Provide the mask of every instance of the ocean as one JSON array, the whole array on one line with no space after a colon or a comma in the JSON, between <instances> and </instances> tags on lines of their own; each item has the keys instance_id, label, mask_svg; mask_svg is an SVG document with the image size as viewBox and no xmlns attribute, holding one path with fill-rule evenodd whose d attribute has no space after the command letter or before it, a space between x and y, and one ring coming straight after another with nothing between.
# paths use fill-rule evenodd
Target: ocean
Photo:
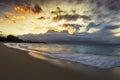
<instances>
[{"instance_id":1,"label":"ocean","mask_svg":"<svg viewBox=\"0 0 120 80\"><path fill-rule=\"evenodd\" d=\"M6 46L19 49L23 50L28 51L28 54L33 57L39 59L43 59L50 62L58 65L63 67L67 66L68 67L72 67L76 65L77 65L76 70L78 68L80 67L78 65L89 65L87 66L103 69L107 69L111 68L118 67L120 66L120 46L110 45L99 45L83 44L78 44L80 45L74 44L50 44L34 43L4 43Z\"/></svg>"}]
</instances>

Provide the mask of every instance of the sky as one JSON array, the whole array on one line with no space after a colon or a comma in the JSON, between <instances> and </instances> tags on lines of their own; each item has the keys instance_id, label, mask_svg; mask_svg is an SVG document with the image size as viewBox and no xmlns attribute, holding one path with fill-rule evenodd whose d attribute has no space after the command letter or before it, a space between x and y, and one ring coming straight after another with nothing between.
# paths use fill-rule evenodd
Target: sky
<instances>
[{"instance_id":1,"label":"sky","mask_svg":"<svg viewBox=\"0 0 120 80\"><path fill-rule=\"evenodd\" d=\"M3 35L8 35L10 34L18 36L18 35L33 34L45 34L50 31L54 31L57 32L62 33L65 31L72 36L72 35L77 34L86 33L96 35L96 36L109 34L111 36L120 37L120 9L119 4L120 6L120 0L0 0L0 32L1 30Z\"/></svg>"}]
</instances>

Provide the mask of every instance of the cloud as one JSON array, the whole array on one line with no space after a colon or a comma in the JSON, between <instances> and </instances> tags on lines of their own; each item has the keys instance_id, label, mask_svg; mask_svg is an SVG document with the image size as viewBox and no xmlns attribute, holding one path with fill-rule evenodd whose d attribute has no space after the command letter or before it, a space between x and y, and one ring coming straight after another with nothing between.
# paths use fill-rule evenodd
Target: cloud
<instances>
[{"instance_id":1,"label":"cloud","mask_svg":"<svg viewBox=\"0 0 120 80\"><path fill-rule=\"evenodd\" d=\"M25 20L26 19L25 16L19 16L11 12L4 12L4 17L6 20L7 21L11 23L16 23L17 20Z\"/></svg>"},{"instance_id":2,"label":"cloud","mask_svg":"<svg viewBox=\"0 0 120 80\"><path fill-rule=\"evenodd\" d=\"M4 6L6 4L4 2L0 2L0 6Z\"/></svg>"},{"instance_id":3,"label":"cloud","mask_svg":"<svg viewBox=\"0 0 120 80\"><path fill-rule=\"evenodd\" d=\"M82 19L89 21L85 23L87 26L87 30L89 30L91 28L98 28L102 29L101 28L106 26L109 25L114 24L114 21L118 21L118 22L120 21L119 16L119 11L120 13L119 8L120 10L119 5L120 0L119 2L119 0L113 1L115 0L101 0L103 1L99 0L65 0L60 2L61 6L58 7L60 8L58 12L60 11L62 12L58 14L58 13L55 14L58 15L53 18L53 21L58 21L62 19L64 19L70 21L74 21L81 18ZM69 9L67 10L63 8L62 9L62 5L61 3L65 4L66 2L70 5L69 6L74 4L74 7L69 10ZM83 8L87 8L89 9L85 9L83 12L81 8L80 10L77 6L81 7L83 4ZM72 9L76 11L74 12L77 14L73 14L73 12L71 15L71 11ZM89 12L87 13L86 14L82 16L82 12L84 13L85 12ZM95 24L90 23L92 22ZM54 11L53 11L54 13L56 12ZM91 13L90 14L90 15L87 14ZM57 2L56 3L57 5ZM114 4L111 4L112 3Z\"/></svg>"},{"instance_id":4,"label":"cloud","mask_svg":"<svg viewBox=\"0 0 120 80\"><path fill-rule=\"evenodd\" d=\"M36 19L40 20L45 20L45 18L46 17L42 16Z\"/></svg>"},{"instance_id":5,"label":"cloud","mask_svg":"<svg viewBox=\"0 0 120 80\"><path fill-rule=\"evenodd\" d=\"M51 27L35 27L32 31L32 33L39 34L45 34L49 31L53 31L57 32L62 33L62 31L66 31L70 34L72 35L73 34L76 32L76 28L73 27L75 26L71 26L67 24L62 24L57 26Z\"/></svg>"},{"instance_id":6,"label":"cloud","mask_svg":"<svg viewBox=\"0 0 120 80\"><path fill-rule=\"evenodd\" d=\"M96 23L92 22L90 23L85 27L87 27L87 31L88 31L92 28L100 28L102 25L102 23Z\"/></svg>"},{"instance_id":7,"label":"cloud","mask_svg":"<svg viewBox=\"0 0 120 80\"><path fill-rule=\"evenodd\" d=\"M17 5L14 7L14 10L18 12L25 13L29 12L30 13L31 12L36 13L34 14L41 13L42 12L42 8L37 4L35 4L34 7L29 6Z\"/></svg>"},{"instance_id":8,"label":"cloud","mask_svg":"<svg viewBox=\"0 0 120 80\"><path fill-rule=\"evenodd\" d=\"M77 1L77 4L83 3L94 4L95 4L97 9L98 8L105 6L107 9L117 11L115 10L120 10L119 6L120 4L120 0L101 0L103 1L99 0L75 0L76 3ZM74 0L70 0L68 1L73 1L74 2ZM93 6L92 4L91 8Z\"/></svg>"},{"instance_id":9,"label":"cloud","mask_svg":"<svg viewBox=\"0 0 120 80\"><path fill-rule=\"evenodd\" d=\"M49 28L39 27L35 27L32 31L33 34L44 34L48 32Z\"/></svg>"},{"instance_id":10,"label":"cloud","mask_svg":"<svg viewBox=\"0 0 120 80\"><path fill-rule=\"evenodd\" d=\"M118 35L120 35L119 30L120 32L120 26L118 25L108 25L110 26L105 26L98 31L93 33L91 33L91 36L93 41L97 41L105 43L114 44L120 44L119 42L120 38Z\"/></svg>"},{"instance_id":11,"label":"cloud","mask_svg":"<svg viewBox=\"0 0 120 80\"><path fill-rule=\"evenodd\" d=\"M46 34L42 35L44 34L29 34L21 36L19 36L19 38L25 40L38 41L50 42L57 43L67 43L65 42L69 43L74 43L74 39L76 40L77 39L73 38L73 34L72 36L69 34L67 33L69 32L63 31L61 33L51 30L49 30ZM71 42L69 42L69 41L70 41Z\"/></svg>"},{"instance_id":12,"label":"cloud","mask_svg":"<svg viewBox=\"0 0 120 80\"><path fill-rule=\"evenodd\" d=\"M9 12L4 12L4 17L8 19L15 14L12 14L14 13Z\"/></svg>"},{"instance_id":13,"label":"cloud","mask_svg":"<svg viewBox=\"0 0 120 80\"><path fill-rule=\"evenodd\" d=\"M19 38L25 40L38 41L42 41L50 43L67 43L65 44L74 43L72 44L77 43L77 44L81 43L83 43L96 44L94 43L99 44L120 44L119 39L120 41L120 37L115 37L111 36L113 33L109 31L100 31L96 33L91 34L84 32L85 33L75 34L71 35L69 34L65 31L64 31L61 33L53 31L49 30L51 31L49 31L45 34L44 35L42 34L28 34L21 36L19 36Z\"/></svg>"},{"instance_id":14,"label":"cloud","mask_svg":"<svg viewBox=\"0 0 120 80\"><path fill-rule=\"evenodd\" d=\"M1 19L0 17L0 24L3 20L2 17Z\"/></svg>"},{"instance_id":15,"label":"cloud","mask_svg":"<svg viewBox=\"0 0 120 80\"><path fill-rule=\"evenodd\" d=\"M20 6L15 6L14 9L16 12L26 13L32 9L30 7Z\"/></svg>"},{"instance_id":16,"label":"cloud","mask_svg":"<svg viewBox=\"0 0 120 80\"><path fill-rule=\"evenodd\" d=\"M77 30L81 27L83 27L81 25L77 24L63 24L66 25L73 27Z\"/></svg>"},{"instance_id":17,"label":"cloud","mask_svg":"<svg viewBox=\"0 0 120 80\"><path fill-rule=\"evenodd\" d=\"M120 0L61 0L24 0L12 0L14 3L14 7L15 13L12 9L11 12L4 12L4 17L11 22L16 23L18 19L19 20L25 20L26 17L23 17L23 15L26 15L32 13L35 17L35 19L38 18L36 19L38 20L31 19L33 20L32 22L33 26L37 24L37 25L40 24L40 26L43 26L47 24L47 25L47 26L53 23L54 28L50 28L50 30L59 31L57 32L62 32L63 30L67 31L72 34L77 31L77 32L81 33L83 28L87 30L83 30L83 32L88 32L93 29L98 31L99 32L103 31L106 34L107 31L114 30L115 32L116 28L118 30L120 29L113 25L115 25L120 24L120 19L119 15L120 11L119 4L120 6ZM33 32L40 32L41 30L34 27L35 29L34 28ZM65 21L57 25L57 22L62 21L64 20ZM92 32L98 35L99 35L96 31ZM9 1L10 0L4 0L5 3ZM21 16L19 16L15 14L19 14ZM110 34L113 36L115 35ZM35 13L35 15L34 15L33 13ZM77 30L82 30L80 31ZM43 25L42 23L43 21ZM48 24L46 23L50 23ZM38 17L39 16L41 17Z\"/></svg>"},{"instance_id":18,"label":"cloud","mask_svg":"<svg viewBox=\"0 0 120 80\"><path fill-rule=\"evenodd\" d=\"M37 4L36 3L33 9L32 7L32 12L35 13L41 13L42 12L42 8Z\"/></svg>"},{"instance_id":19,"label":"cloud","mask_svg":"<svg viewBox=\"0 0 120 80\"><path fill-rule=\"evenodd\" d=\"M61 16L57 16L53 18L53 21L58 21L63 19L68 20L73 20L71 21L76 20L79 18L79 15L59 15Z\"/></svg>"},{"instance_id":20,"label":"cloud","mask_svg":"<svg viewBox=\"0 0 120 80\"><path fill-rule=\"evenodd\" d=\"M19 20L25 20L25 16L13 16L12 19Z\"/></svg>"},{"instance_id":21,"label":"cloud","mask_svg":"<svg viewBox=\"0 0 120 80\"><path fill-rule=\"evenodd\" d=\"M120 0L107 0L106 5L107 3L106 7L107 6L109 10L115 10L113 11L120 10L119 6L120 4Z\"/></svg>"},{"instance_id":22,"label":"cloud","mask_svg":"<svg viewBox=\"0 0 120 80\"><path fill-rule=\"evenodd\" d=\"M114 25L108 25L110 26L106 26L101 29L103 30L112 30L120 28L120 26Z\"/></svg>"},{"instance_id":23,"label":"cloud","mask_svg":"<svg viewBox=\"0 0 120 80\"><path fill-rule=\"evenodd\" d=\"M65 20L72 21L76 21L78 19L91 20L90 16L82 15L77 14L71 15L68 14L64 15L58 15L60 16L53 17L53 21L58 21L64 19Z\"/></svg>"}]
</instances>

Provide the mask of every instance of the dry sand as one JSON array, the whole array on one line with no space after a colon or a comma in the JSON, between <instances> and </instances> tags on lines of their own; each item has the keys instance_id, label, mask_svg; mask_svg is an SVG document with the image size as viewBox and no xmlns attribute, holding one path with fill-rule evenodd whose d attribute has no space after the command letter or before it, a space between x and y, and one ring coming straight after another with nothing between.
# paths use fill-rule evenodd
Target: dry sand
<instances>
[{"instance_id":1,"label":"dry sand","mask_svg":"<svg viewBox=\"0 0 120 80\"><path fill-rule=\"evenodd\" d=\"M101 79L99 77L91 76L88 75L88 76L80 72L75 71L68 69L60 67L59 67L48 62L43 60L37 59L32 57L28 54L27 53L29 52L23 51L16 49L9 48L5 46L1 43L0 44L0 80L104 80L108 80L108 79L104 77L103 79L101 76ZM111 79L111 80L115 80L113 79L115 78Z\"/></svg>"}]
</instances>

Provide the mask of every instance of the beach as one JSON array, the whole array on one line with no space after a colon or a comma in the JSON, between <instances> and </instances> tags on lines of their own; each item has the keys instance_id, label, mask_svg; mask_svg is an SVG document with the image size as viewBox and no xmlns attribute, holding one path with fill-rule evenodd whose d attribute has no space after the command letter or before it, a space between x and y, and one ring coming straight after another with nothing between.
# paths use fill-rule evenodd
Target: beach
<instances>
[{"instance_id":1,"label":"beach","mask_svg":"<svg viewBox=\"0 0 120 80\"><path fill-rule=\"evenodd\" d=\"M0 80L120 80L120 78L116 77L117 76L112 77L108 77L110 76L106 74L107 73L113 71L112 69L105 70L105 71L106 73L105 72L106 78L105 76L100 76L100 77L92 75L93 76L87 75L84 74L84 73L61 67L52 64L47 61L41 60L33 57L29 55L27 51L24 51L20 50L7 47L1 43L0 44ZM120 69L118 68L113 70L116 71L114 70L120 71ZM98 73L97 70L96 73ZM103 72L104 74L104 71Z\"/></svg>"}]
</instances>

